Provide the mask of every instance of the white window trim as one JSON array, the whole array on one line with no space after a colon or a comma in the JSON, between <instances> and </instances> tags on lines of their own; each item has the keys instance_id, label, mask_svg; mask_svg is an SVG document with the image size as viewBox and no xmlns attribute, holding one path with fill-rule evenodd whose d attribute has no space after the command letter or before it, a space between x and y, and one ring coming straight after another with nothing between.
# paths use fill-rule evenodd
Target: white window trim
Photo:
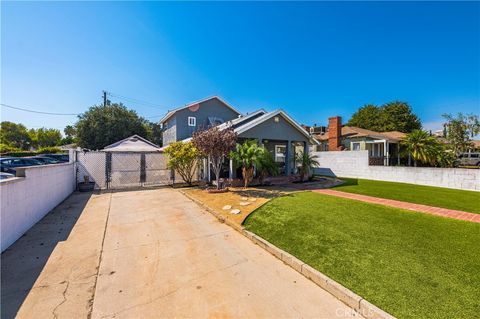
<instances>
[{"instance_id":1,"label":"white window trim","mask_svg":"<svg viewBox=\"0 0 480 319\"><path fill-rule=\"evenodd\" d=\"M351 142L351 150L354 151L360 151L361 149L361 143L359 142ZM354 149L354 144L358 144L359 145L359 149L357 150Z\"/></svg>"},{"instance_id":2,"label":"white window trim","mask_svg":"<svg viewBox=\"0 0 480 319\"><path fill-rule=\"evenodd\" d=\"M195 127L196 125L196 117L188 117L188 126Z\"/></svg>"}]
</instances>

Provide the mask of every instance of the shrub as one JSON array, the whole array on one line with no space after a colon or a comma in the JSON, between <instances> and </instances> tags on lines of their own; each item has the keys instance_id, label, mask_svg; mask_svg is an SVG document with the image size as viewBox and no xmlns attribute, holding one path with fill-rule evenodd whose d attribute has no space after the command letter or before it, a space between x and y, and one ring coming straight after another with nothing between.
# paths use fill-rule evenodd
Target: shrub
<instances>
[{"instance_id":1,"label":"shrub","mask_svg":"<svg viewBox=\"0 0 480 319\"><path fill-rule=\"evenodd\" d=\"M200 156L200 152L198 150L193 144L192 142L183 142L179 141L168 145L164 152L169 156L168 167L174 170L179 173L182 178L188 185L192 185L193 178L198 160Z\"/></svg>"}]
</instances>

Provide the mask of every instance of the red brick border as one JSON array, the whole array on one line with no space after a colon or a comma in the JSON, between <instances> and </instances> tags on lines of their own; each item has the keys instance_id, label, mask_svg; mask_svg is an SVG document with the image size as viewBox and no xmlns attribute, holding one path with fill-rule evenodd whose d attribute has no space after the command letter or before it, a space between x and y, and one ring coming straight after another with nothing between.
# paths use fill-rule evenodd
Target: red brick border
<instances>
[{"instance_id":1,"label":"red brick border","mask_svg":"<svg viewBox=\"0 0 480 319\"><path fill-rule=\"evenodd\" d=\"M442 208L412 203L388 199L378 198L376 197L338 191L330 189L314 189L313 192L344 198L356 200L376 204L384 205L386 206L404 209L431 214L444 217L473 222L480 223L480 214L476 214L467 212Z\"/></svg>"}]
</instances>

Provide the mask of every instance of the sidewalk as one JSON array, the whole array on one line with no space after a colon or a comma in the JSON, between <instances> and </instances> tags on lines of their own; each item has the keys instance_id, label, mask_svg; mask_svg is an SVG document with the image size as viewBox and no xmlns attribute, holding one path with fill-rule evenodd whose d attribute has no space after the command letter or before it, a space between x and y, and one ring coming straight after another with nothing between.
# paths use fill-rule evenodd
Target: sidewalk
<instances>
[{"instance_id":1,"label":"sidewalk","mask_svg":"<svg viewBox=\"0 0 480 319\"><path fill-rule=\"evenodd\" d=\"M311 191L327 195L356 200L398 208L421 212L454 219L480 223L480 214L476 214L467 212L423 205L388 199L379 198L370 196L356 194L332 190L330 189L317 189Z\"/></svg>"}]
</instances>

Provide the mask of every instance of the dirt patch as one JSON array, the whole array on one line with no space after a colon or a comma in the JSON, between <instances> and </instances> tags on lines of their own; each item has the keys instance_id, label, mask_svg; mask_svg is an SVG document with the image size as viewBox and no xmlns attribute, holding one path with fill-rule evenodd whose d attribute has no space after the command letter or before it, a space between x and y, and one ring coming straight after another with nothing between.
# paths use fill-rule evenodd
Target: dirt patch
<instances>
[{"instance_id":1,"label":"dirt patch","mask_svg":"<svg viewBox=\"0 0 480 319\"><path fill-rule=\"evenodd\" d=\"M293 191L298 191L298 190L282 187L267 187L263 188L250 188L246 189L242 188L229 188L229 192L223 193L209 193L203 189L199 188L182 189L185 193L201 203L224 217L224 218L232 221L239 225L241 225L248 215L267 202L271 199L276 197L288 195ZM239 214L234 214L235 210L239 210Z\"/></svg>"}]
</instances>

